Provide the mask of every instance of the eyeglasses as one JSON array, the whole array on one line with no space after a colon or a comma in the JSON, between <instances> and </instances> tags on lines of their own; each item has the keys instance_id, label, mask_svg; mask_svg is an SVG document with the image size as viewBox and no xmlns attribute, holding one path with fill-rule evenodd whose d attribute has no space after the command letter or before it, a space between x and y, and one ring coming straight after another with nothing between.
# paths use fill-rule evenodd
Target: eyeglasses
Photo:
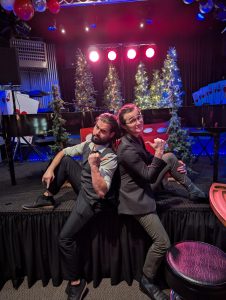
<instances>
[{"instance_id":1,"label":"eyeglasses","mask_svg":"<svg viewBox=\"0 0 226 300\"><path fill-rule=\"evenodd\" d=\"M141 114L137 115L137 116L132 118L129 120L125 122L125 124L130 125L134 125L138 120L139 122L143 121L143 117L142 114Z\"/></svg>"}]
</instances>

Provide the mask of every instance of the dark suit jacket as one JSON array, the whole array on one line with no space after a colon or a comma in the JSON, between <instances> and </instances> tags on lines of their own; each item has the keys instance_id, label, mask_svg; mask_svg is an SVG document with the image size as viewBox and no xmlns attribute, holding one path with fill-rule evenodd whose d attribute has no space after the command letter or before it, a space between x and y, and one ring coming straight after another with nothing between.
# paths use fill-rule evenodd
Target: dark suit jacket
<instances>
[{"instance_id":1,"label":"dark suit jacket","mask_svg":"<svg viewBox=\"0 0 226 300\"><path fill-rule=\"evenodd\" d=\"M132 215L145 214L156 211L156 205L153 192L150 184L155 182L159 174L166 165L164 161L155 157L148 152L145 148L143 141L140 140L128 134L123 136L117 151L118 160L121 179L121 183L119 195L119 205L118 209L119 213Z\"/></svg>"}]
</instances>

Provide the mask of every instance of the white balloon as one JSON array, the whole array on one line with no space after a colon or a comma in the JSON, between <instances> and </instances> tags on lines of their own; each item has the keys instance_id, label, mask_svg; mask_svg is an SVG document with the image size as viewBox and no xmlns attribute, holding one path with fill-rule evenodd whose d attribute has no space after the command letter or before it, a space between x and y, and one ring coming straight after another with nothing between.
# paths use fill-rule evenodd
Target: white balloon
<instances>
[{"instance_id":1,"label":"white balloon","mask_svg":"<svg viewBox=\"0 0 226 300\"><path fill-rule=\"evenodd\" d=\"M196 0L184 0L182 1L186 4L191 4Z\"/></svg>"},{"instance_id":2,"label":"white balloon","mask_svg":"<svg viewBox=\"0 0 226 300\"><path fill-rule=\"evenodd\" d=\"M13 7L15 0L0 0L0 3L3 8L8 11L12 11L13 9Z\"/></svg>"},{"instance_id":3,"label":"white balloon","mask_svg":"<svg viewBox=\"0 0 226 300\"><path fill-rule=\"evenodd\" d=\"M32 0L33 8L34 6L35 11L39 12L43 12L45 11L47 7L46 0Z\"/></svg>"},{"instance_id":4,"label":"white balloon","mask_svg":"<svg viewBox=\"0 0 226 300\"><path fill-rule=\"evenodd\" d=\"M201 13L206 14L204 13L209 13L213 8L214 5L213 0L208 0L205 4L201 3L199 5L199 9Z\"/></svg>"}]
</instances>

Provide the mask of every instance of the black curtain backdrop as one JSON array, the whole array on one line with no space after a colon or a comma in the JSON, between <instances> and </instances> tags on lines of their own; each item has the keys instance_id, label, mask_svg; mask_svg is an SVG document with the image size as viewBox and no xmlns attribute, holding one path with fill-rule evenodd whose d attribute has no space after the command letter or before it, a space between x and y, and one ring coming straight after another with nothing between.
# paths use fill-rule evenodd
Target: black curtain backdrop
<instances>
[{"instance_id":1,"label":"black curtain backdrop","mask_svg":"<svg viewBox=\"0 0 226 300\"><path fill-rule=\"evenodd\" d=\"M0 289L7 280L12 280L14 287L18 288L26 275L29 288L38 280L42 280L43 286L47 285L50 279L54 286L59 286L65 277L61 266L58 245L58 235L71 210L56 209L52 212L23 212L20 207L20 211L11 212L4 211L0 212ZM119 216L113 212L108 212L91 221L80 233L78 237L81 251L81 266L86 279L93 282L94 287L97 287L103 278L110 278L112 286L124 280L130 285L134 279L139 280L147 250L151 243L150 239L142 228L132 216ZM185 240L195 240L210 243L226 251L226 229L219 221L210 209L209 204L193 204L178 197L171 197L167 196L164 201L158 201L158 213L172 243Z\"/></svg>"},{"instance_id":2,"label":"black curtain backdrop","mask_svg":"<svg viewBox=\"0 0 226 300\"><path fill-rule=\"evenodd\" d=\"M224 36L219 32L209 30L207 35L189 37L191 38L186 38L186 34L181 36L174 40L161 40L157 37L155 38L156 48L156 54L153 59L148 60L140 56L135 61L130 61L125 58L126 47L118 47L121 52L115 64L119 74L122 85L122 92L127 103L133 101L134 97L135 74L140 60L144 62L151 80L154 69L161 69L169 47L175 47L178 55L178 65L182 79L184 91L185 91L184 106L188 106L193 104L192 93L196 91L200 88L210 83L225 79L226 73L226 55L224 47ZM79 46L85 54L89 46L73 44L57 47L57 57L59 74L62 96L65 101L70 102L74 99L75 57L75 51ZM93 75L95 89L97 90L97 105L101 105L103 97L103 81L107 74L108 66L108 62L106 58L95 64L90 63L91 70ZM106 50L102 50L102 53L105 54ZM114 45L120 45L116 43Z\"/></svg>"}]
</instances>

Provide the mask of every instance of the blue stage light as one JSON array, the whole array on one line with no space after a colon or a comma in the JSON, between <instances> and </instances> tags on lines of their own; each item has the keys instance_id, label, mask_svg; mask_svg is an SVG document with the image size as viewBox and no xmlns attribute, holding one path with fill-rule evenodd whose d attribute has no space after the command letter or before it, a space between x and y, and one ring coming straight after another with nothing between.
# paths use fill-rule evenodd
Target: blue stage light
<instances>
[{"instance_id":1,"label":"blue stage light","mask_svg":"<svg viewBox=\"0 0 226 300\"><path fill-rule=\"evenodd\" d=\"M151 19L146 19L146 24L149 25L153 24L153 20Z\"/></svg>"},{"instance_id":2,"label":"blue stage light","mask_svg":"<svg viewBox=\"0 0 226 300\"><path fill-rule=\"evenodd\" d=\"M50 25L48 28L49 31L56 31L57 29L56 25Z\"/></svg>"},{"instance_id":3,"label":"blue stage light","mask_svg":"<svg viewBox=\"0 0 226 300\"><path fill-rule=\"evenodd\" d=\"M196 18L197 20L201 21L205 20L205 16L201 13L197 13Z\"/></svg>"}]
</instances>

